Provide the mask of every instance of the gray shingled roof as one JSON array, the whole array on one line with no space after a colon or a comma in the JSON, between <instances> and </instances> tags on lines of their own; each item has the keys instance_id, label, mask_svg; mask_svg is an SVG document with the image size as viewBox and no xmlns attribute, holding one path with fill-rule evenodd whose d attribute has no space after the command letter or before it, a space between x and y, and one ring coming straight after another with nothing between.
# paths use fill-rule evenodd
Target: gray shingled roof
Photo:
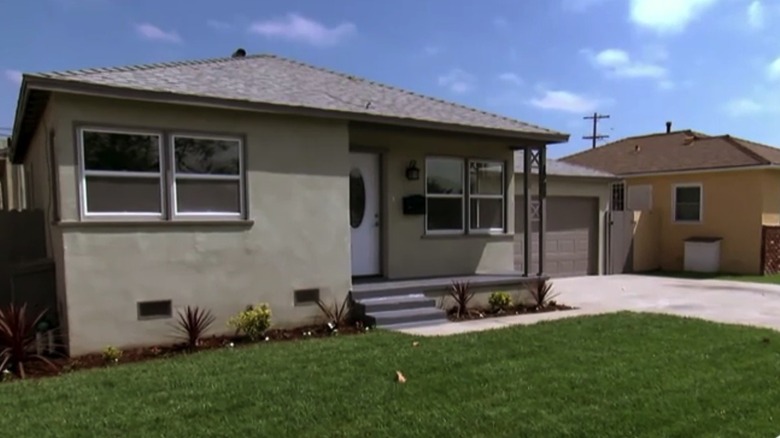
<instances>
[{"instance_id":1,"label":"gray shingled roof","mask_svg":"<svg viewBox=\"0 0 780 438\"><path fill-rule=\"evenodd\" d=\"M573 177L598 178L615 178L616 176L612 174L584 166L576 165L553 159L547 158L547 174L552 176ZM515 151L515 173L523 173L523 151Z\"/></svg>"},{"instance_id":2,"label":"gray shingled roof","mask_svg":"<svg viewBox=\"0 0 780 438\"><path fill-rule=\"evenodd\" d=\"M92 69L47 73L26 74L25 78L39 78L137 90L169 93L266 104L362 114L383 117L405 119L501 131L508 133L567 137L565 134L506 117L474 109L382 84L271 55L254 55L238 58L223 58L121 67Z\"/></svg>"}]
</instances>

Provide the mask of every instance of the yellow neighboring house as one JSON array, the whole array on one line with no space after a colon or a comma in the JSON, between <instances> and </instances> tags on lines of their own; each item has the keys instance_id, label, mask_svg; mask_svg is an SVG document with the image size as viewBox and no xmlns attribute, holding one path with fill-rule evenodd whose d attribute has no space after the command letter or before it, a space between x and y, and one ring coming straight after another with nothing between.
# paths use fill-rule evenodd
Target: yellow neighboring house
<instances>
[{"instance_id":1,"label":"yellow neighboring house","mask_svg":"<svg viewBox=\"0 0 780 438\"><path fill-rule=\"evenodd\" d=\"M672 132L670 122L665 132L628 138L562 158L564 162L590 167L617 175L623 180L612 186L611 211L633 210L632 263L634 272L657 270L672 271L687 270L747 274L775 272L774 259L780 259L773 251L772 245L763 245L765 232L780 224L780 149L727 135L712 136L689 130Z\"/></svg>"}]
</instances>

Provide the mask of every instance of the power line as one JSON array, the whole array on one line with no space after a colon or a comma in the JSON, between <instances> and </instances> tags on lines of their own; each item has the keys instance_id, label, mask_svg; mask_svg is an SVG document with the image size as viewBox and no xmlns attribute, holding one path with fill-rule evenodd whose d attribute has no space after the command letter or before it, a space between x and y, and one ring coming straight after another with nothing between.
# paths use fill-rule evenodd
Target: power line
<instances>
[{"instance_id":1,"label":"power line","mask_svg":"<svg viewBox=\"0 0 780 438\"><path fill-rule=\"evenodd\" d=\"M599 120L604 119L609 119L610 115L599 114L594 111L593 115L583 117L583 119L589 120L593 120L592 125L592 135L586 136L581 137L586 140L592 140L592 148L596 148L597 141L608 138L610 135L598 134L598 124Z\"/></svg>"}]
</instances>

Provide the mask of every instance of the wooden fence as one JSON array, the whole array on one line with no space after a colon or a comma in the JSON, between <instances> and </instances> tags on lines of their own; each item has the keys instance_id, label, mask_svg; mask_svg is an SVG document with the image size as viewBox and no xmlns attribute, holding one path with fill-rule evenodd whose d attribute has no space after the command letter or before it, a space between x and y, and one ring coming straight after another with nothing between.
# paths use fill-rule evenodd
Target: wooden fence
<instances>
[{"instance_id":1,"label":"wooden fence","mask_svg":"<svg viewBox=\"0 0 780 438\"><path fill-rule=\"evenodd\" d=\"M41 210L32 210L28 211L0 211L0 306L5 306L11 303L27 303L32 312L47 310L47 318L50 323L57 325L57 310L55 265L47 253L45 216Z\"/></svg>"}]
</instances>

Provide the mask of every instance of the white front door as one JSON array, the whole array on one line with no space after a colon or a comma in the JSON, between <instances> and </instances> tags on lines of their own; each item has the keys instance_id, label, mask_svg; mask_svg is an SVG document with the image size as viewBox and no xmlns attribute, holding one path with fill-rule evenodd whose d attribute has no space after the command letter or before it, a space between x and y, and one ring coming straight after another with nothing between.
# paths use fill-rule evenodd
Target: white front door
<instances>
[{"instance_id":1,"label":"white front door","mask_svg":"<svg viewBox=\"0 0 780 438\"><path fill-rule=\"evenodd\" d=\"M350 184L350 195L349 216L351 231L351 256L352 276L368 276L380 274L380 200L379 155L371 153L351 153L349 178Z\"/></svg>"}]
</instances>

